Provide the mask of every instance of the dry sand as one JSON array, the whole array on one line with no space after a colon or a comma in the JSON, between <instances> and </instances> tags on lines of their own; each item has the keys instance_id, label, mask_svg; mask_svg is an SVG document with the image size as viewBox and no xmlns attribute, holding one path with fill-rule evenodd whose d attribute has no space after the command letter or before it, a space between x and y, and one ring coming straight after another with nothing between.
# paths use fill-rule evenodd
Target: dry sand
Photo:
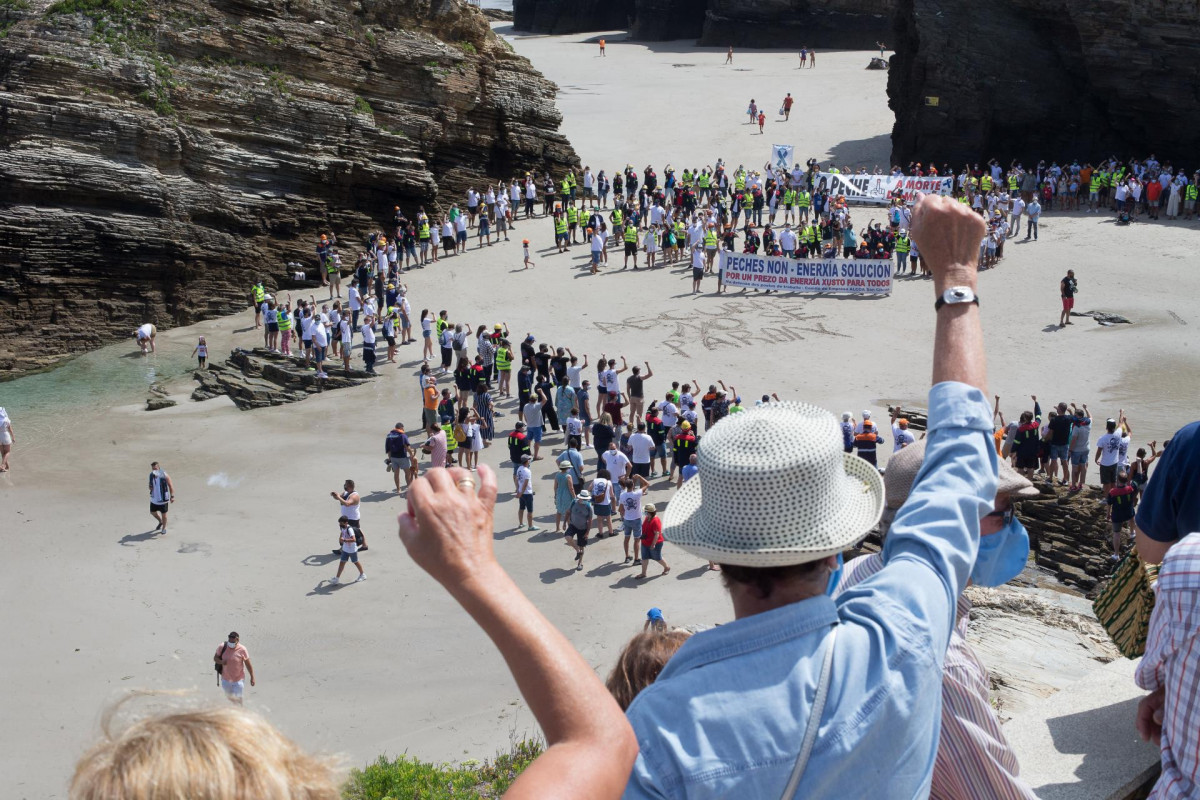
<instances>
[{"instance_id":1,"label":"dry sand","mask_svg":"<svg viewBox=\"0 0 1200 800\"><path fill-rule=\"evenodd\" d=\"M350 765L401 752L445 760L486 757L536 727L496 651L448 597L408 561L393 531L402 505L382 464L382 439L395 420L418 423L415 344L373 384L267 410L240 413L225 399L190 404L187 378L172 384L181 406L144 413L144 391L128 391L117 406L97 400L64 412L20 406L18 387L0 384L0 403L10 407L18 437L11 472L0 477L0 512L10 556L0 566L8 656L0 669L6 723L0 753L0 796L61 798L73 762L95 734L100 707L131 688L188 688L217 701L210 655L229 630L236 629L249 649L260 683L246 699L308 748L348 754ZM518 223L514 241L409 274L413 308L447 308L453 320L508 325L596 360L602 352L655 368L647 391L658 397L671 380L732 383L748 400L769 391L837 410L870 408L882 416L886 402L922 403L928 388L934 300L928 282L902 279L891 298L690 295L690 277L677 269L586 275L584 248L553 256L550 222ZM1138 441L1163 438L1196 416L1198 275L1193 269L1197 224L1115 226L1107 216L1045 214L1039 244L1013 244L1004 263L979 279L993 388L1009 416L1028 406L1027 397L1086 401L1100 418L1126 407ZM713 160L759 162L775 135L751 136L738 120L749 96L798 93L798 154L852 151L885 160L890 122L879 73L861 70L870 53L822 54L817 70L797 73L794 54L737 53L737 71L720 71L723 55L670 43L650 48L613 42L604 61L579 37L522 37L515 46L563 87L564 129L592 168ZM711 624L731 617L717 575L668 544L672 575L638 584L621 564L619 539L589 547L585 573L575 574L570 551L550 534L513 533L516 505L506 492L497 508L496 550L505 568L603 675L651 606L660 606L672 624ZM363 556L368 582L329 590L338 508L328 494L349 477L358 480L370 550ZM245 314L159 334L160 355L192 351L197 335L207 335L213 355L262 342ZM1124 313L1137 324L1104 328L1086 320L1058 330L1058 280L1069 266L1080 279L1079 307ZM179 490L168 537L153 538L145 488L148 462L161 460ZM147 367L132 341L102 351L136 383ZM553 529L550 458L539 463L539 524ZM533 239L537 267L521 271L520 237ZM496 468L507 455L500 438L482 460ZM515 419L507 401L496 425L502 437ZM804 107L820 108L824 124L802 123ZM657 481L650 499L665 504L672 492ZM663 110L665 88L676 102Z\"/></svg>"}]
</instances>

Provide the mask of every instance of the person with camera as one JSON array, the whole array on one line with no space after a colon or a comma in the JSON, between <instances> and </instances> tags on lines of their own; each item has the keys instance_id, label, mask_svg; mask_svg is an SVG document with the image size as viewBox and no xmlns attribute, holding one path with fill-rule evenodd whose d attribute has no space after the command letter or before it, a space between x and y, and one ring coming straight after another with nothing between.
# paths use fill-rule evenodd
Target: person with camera
<instances>
[{"instance_id":1,"label":"person with camera","mask_svg":"<svg viewBox=\"0 0 1200 800\"><path fill-rule=\"evenodd\" d=\"M218 647L214 655L214 665L221 687L230 701L240 706L243 702L244 683L245 673L249 673L251 687L255 686L254 671L246 648L241 644L239 635L236 631L229 633L227 640Z\"/></svg>"}]
</instances>

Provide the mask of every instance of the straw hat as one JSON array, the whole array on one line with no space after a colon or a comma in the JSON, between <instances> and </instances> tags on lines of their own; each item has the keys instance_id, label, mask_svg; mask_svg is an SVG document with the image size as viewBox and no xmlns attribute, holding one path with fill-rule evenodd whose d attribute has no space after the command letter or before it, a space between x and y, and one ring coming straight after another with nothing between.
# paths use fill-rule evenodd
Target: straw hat
<instances>
[{"instance_id":1,"label":"straw hat","mask_svg":"<svg viewBox=\"0 0 1200 800\"><path fill-rule=\"evenodd\" d=\"M887 464L886 474L884 478L887 508L892 511L899 509L908 498L918 472L922 466L925 454L927 439L923 439L907 446L892 455ZM997 495L1010 495L1012 499L1018 499L1039 496L1040 492L1030 481L1022 476L1004 459L999 459Z\"/></svg>"},{"instance_id":2,"label":"straw hat","mask_svg":"<svg viewBox=\"0 0 1200 800\"><path fill-rule=\"evenodd\" d=\"M840 426L833 415L812 405L784 401L745 411L725 419L701 440L698 450L699 475L685 483L670 502L663 517L665 538L704 559L741 566L766 567L801 564L839 553L858 542L878 521L884 505L883 481L876 468L857 456L843 452Z\"/></svg>"},{"instance_id":3,"label":"straw hat","mask_svg":"<svg viewBox=\"0 0 1200 800\"><path fill-rule=\"evenodd\" d=\"M590 492L586 490L581 490L577 495L577 499L584 502L589 502L592 498Z\"/></svg>"}]
</instances>

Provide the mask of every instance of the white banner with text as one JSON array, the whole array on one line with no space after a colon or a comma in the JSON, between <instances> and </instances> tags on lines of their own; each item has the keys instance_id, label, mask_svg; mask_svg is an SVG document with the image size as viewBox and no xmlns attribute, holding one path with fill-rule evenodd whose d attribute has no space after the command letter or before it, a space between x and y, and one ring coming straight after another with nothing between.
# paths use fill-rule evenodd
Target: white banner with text
<instances>
[{"instance_id":1,"label":"white banner with text","mask_svg":"<svg viewBox=\"0 0 1200 800\"><path fill-rule=\"evenodd\" d=\"M874 259L796 259L783 257L741 254L720 250L719 264L724 284L728 286L775 290L789 292L864 294L885 295L892 293L893 264L890 260Z\"/></svg>"},{"instance_id":2,"label":"white banner with text","mask_svg":"<svg viewBox=\"0 0 1200 800\"><path fill-rule=\"evenodd\" d=\"M902 192L904 201L914 200L917 193L951 195L953 188L953 177L929 177L876 175L856 175L829 173L818 173L817 187L825 189L830 196L844 195L848 202L862 204L888 204L890 195L898 189Z\"/></svg>"}]
</instances>

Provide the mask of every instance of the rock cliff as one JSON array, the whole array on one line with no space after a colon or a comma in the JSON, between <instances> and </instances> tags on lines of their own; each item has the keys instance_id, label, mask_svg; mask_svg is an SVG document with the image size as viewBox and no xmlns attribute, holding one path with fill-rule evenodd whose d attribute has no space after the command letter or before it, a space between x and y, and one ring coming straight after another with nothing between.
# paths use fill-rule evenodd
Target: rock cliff
<instances>
[{"instance_id":1,"label":"rock cliff","mask_svg":"<svg viewBox=\"0 0 1200 800\"><path fill-rule=\"evenodd\" d=\"M318 231L333 229L347 251L390 220L392 206L432 208L484 177L507 177L531 167L560 168L578 159L558 128L562 118L554 106L555 87L492 33L482 13L459 0L361 0L355 4L317 0L35 0L0 0L0 271L0 371L28 369L127 335L140 323L184 324L241 307L254 276L263 275L269 288L283 278L288 259L314 266L313 246Z\"/></svg>"},{"instance_id":2,"label":"rock cliff","mask_svg":"<svg viewBox=\"0 0 1200 800\"><path fill-rule=\"evenodd\" d=\"M626 29L632 19L635 4L634 0L513 0L513 26L515 30L556 35L595 31Z\"/></svg>"},{"instance_id":3,"label":"rock cliff","mask_svg":"<svg viewBox=\"0 0 1200 800\"><path fill-rule=\"evenodd\" d=\"M1084 3L1067 0L1006 0L990 3L952 3L941 0L899 0L891 41L896 50L889 75L889 103L897 115L893 135L893 164L915 160L960 163L996 157L1004 164L1014 157L1028 161L1059 159L1157 155L1191 167L1200 141L1200 64L1194 56L1200 44L1200 4L1175 0L1100 0Z\"/></svg>"},{"instance_id":4,"label":"rock cliff","mask_svg":"<svg viewBox=\"0 0 1200 800\"><path fill-rule=\"evenodd\" d=\"M871 49L877 42L886 40L891 31L891 16L897 0L709 0L700 44L712 46L759 47L796 47L852 49Z\"/></svg>"}]
</instances>

